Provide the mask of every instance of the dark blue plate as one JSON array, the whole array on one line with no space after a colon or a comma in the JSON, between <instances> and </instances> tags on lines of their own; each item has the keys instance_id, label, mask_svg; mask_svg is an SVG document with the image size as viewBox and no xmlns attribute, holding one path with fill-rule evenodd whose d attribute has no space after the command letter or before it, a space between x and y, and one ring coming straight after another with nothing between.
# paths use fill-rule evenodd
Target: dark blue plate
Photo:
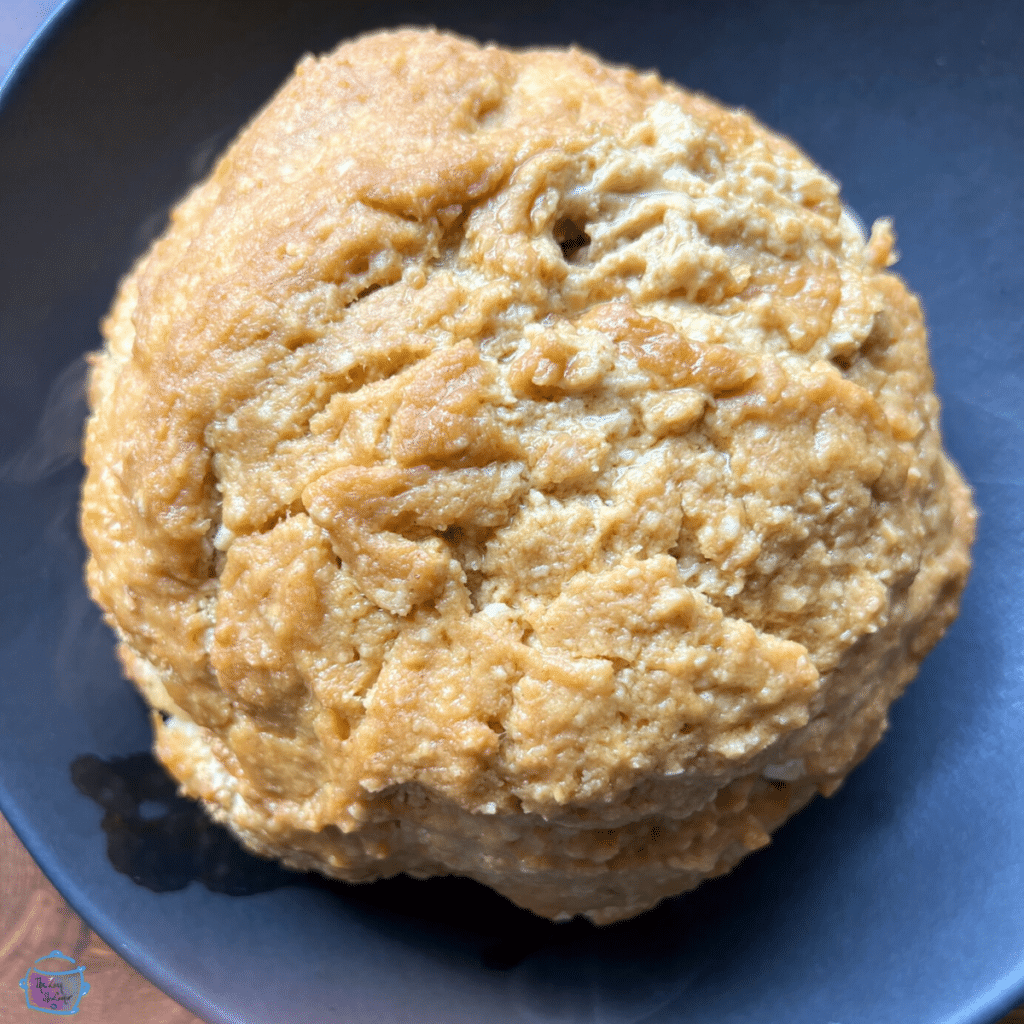
<instances>
[{"instance_id":1,"label":"dark blue plate","mask_svg":"<svg viewBox=\"0 0 1024 1024\"><path fill-rule=\"evenodd\" d=\"M14 71L0 102L0 804L26 845L79 913L122 955L189 1008L215 1022L551 1022L734 1024L983 1024L1024 998L1024 271L1024 89L1020 52L1024 7L999 0L963 2L635 2L399 3L382 0L168 3L86 0L65 6ZM960 618L893 713L889 736L834 799L817 801L736 872L635 920L605 930L540 922L472 883L451 879L348 887L292 875L248 857L181 800L147 755L149 732L143 706L119 674L109 636L84 594L76 519L82 364L119 277L162 226L167 210L307 50L321 51L358 31L406 22L432 23L508 44L579 43L609 59L651 68L753 112L794 139L844 184L846 201L866 220L893 214L900 235L901 271L928 309L947 444L974 486L982 512L974 572Z\"/></svg>"}]
</instances>

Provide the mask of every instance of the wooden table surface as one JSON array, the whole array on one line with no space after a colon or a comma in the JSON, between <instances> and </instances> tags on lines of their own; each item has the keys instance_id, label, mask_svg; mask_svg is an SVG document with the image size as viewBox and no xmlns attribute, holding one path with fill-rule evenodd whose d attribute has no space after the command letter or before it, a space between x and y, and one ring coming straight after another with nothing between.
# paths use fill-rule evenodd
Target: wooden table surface
<instances>
[{"instance_id":1,"label":"wooden table surface","mask_svg":"<svg viewBox=\"0 0 1024 1024\"><path fill-rule=\"evenodd\" d=\"M4 819L0 815L0 1024L40 1024L48 1018L26 1006L25 995L18 985L33 961L57 949L86 968L84 977L91 987L81 999L75 1021L81 1024L203 1024L199 1020L130 967L75 914L42 873Z\"/></svg>"}]
</instances>

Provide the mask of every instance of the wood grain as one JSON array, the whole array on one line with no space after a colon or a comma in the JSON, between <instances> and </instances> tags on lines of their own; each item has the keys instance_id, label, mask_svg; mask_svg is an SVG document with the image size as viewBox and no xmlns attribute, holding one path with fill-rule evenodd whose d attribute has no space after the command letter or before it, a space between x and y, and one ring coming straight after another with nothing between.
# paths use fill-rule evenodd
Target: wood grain
<instances>
[{"instance_id":1,"label":"wood grain","mask_svg":"<svg viewBox=\"0 0 1024 1024\"><path fill-rule=\"evenodd\" d=\"M73 1018L77 1024L203 1024L199 1019L150 983L124 961L79 918L41 872L2 816L0 816L0 1024L39 1024L51 1018L26 1007L25 996L18 983L34 960L57 949L86 967L84 977L91 987L80 1000L79 1012Z\"/></svg>"}]
</instances>

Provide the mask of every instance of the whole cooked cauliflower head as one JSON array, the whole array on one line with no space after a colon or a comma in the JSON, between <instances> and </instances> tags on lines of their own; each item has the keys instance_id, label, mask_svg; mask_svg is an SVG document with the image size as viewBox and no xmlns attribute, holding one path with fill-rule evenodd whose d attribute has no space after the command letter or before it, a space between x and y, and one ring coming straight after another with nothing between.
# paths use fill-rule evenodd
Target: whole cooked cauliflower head
<instances>
[{"instance_id":1,"label":"whole cooked cauliflower head","mask_svg":"<svg viewBox=\"0 0 1024 1024\"><path fill-rule=\"evenodd\" d=\"M574 50L509 51L426 30L370 34L319 59L308 58L172 215L168 229L121 285L93 363L82 512L90 590L118 635L123 666L155 710L156 752L184 788L255 851L350 881L454 873L478 879L538 914L613 922L729 869L817 791L829 794L882 735L888 708L956 613L975 519L968 489L943 453L920 305L890 273L892 231L879 221L867 242L827 174L747 114Z\"/></svg>"}]
</instances>

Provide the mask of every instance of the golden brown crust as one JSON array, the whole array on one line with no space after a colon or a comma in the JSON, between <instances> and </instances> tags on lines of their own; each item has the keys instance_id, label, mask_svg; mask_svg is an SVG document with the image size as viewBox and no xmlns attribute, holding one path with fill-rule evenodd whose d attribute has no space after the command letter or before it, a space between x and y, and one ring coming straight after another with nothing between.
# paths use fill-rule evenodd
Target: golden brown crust
<instances>
[{"instance_id":1,"label":"golden brown crust","mask_svg":"<svg viewBox=\"0 0 1024 1024\"><path fill-rule=\"evenodd\" d=\"M94 360L82 511L90 589L120 636L124 668L168 722L156 718L158 753L180 782L257 850L355 882L400 872L469 874L540 914L618 920L727 869L816 792L831 792L883 733L887 710L956 613L975 522L969 492L942 451L921 309L888 267L893 234L881 221L866 244L832 182L797 150L742 113L575 51L504 51L430 31L368 35L318 60L308 58L173 215L170 228L125 280L104 326L107 348Z\"/></svg>"}]
</instances>

